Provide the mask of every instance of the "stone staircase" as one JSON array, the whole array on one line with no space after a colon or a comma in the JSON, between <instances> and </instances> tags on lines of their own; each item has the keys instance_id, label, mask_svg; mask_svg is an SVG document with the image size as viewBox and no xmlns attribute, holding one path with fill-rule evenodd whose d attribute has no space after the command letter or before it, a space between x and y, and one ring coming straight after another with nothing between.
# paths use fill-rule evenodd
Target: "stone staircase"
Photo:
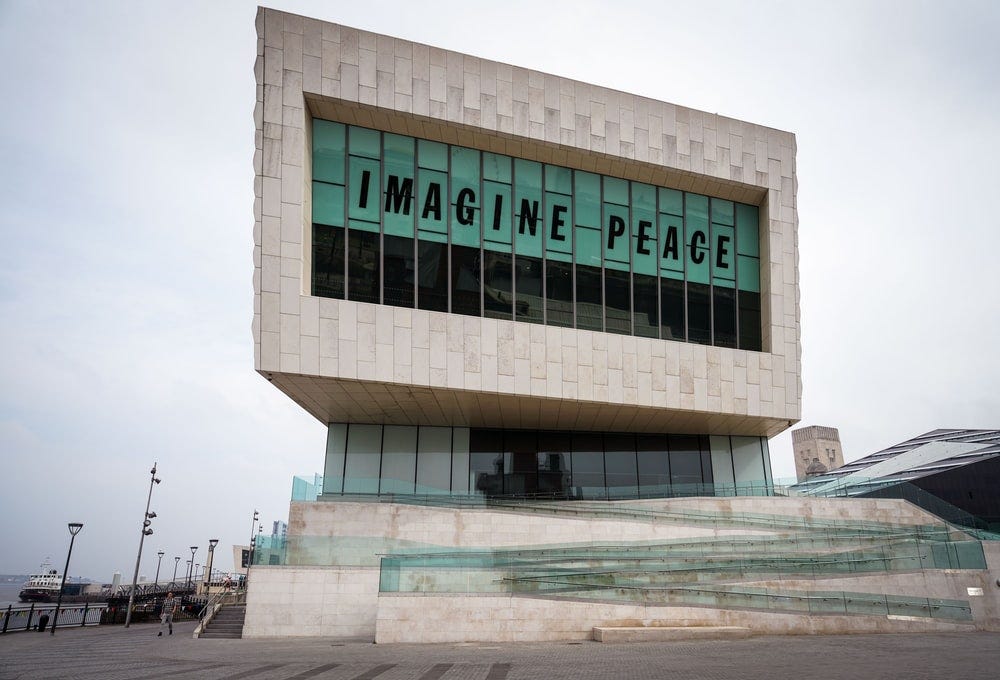
<instances>
[{"instance_id":1,"label":"stone staircase","mask_svg":"<svg viewBox=\"0 0 1000 680\"><path fill-rule=\"evenodd\" d=\"M241 639L246 611L246 605L225 605L212 619L201 633L199 638L220 639Z\"/></svg>"}]
</instances>

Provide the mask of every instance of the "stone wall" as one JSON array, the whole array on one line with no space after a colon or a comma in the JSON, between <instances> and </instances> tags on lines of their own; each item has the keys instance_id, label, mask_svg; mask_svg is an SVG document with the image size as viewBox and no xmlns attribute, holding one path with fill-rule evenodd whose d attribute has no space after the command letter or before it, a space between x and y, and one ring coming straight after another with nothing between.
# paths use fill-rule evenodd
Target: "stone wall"
<instances>
[{"instance_id":1,"label":"stone wall","mask_svg":"<svg viewBox=\"0 0 1000 680\"><path fill-rule=\"evenodd\" d=\"M295 502L291 508L288 535L292 541L301 536L349 540L352 553L338 555L339 566L256 566L251 569L245 637L312 635L415 642L568 639L588 638L593 625L646 625L668 622L672 625L741 625L759 632L882 632L916 630L969 630L972 625L866 616L822 616L688 607L663 607L540 599L532 596L397 593L379 594L378 553L392 552L393 546L498 547L569 544L606 544L726 536L770 536L781 531L690 525L683 520L651 521L593 517L582 511L578 515L530 514L492 509L466 509L365 502ZM882 575L869 573L838 578L762 578L746 585L800 590L870 592L970 601L977 628L998 629L1000 544L987 543L988 570L929 570ZM874 521L910 525L936 525L937 520L912 504L896 499L869 499L736 497L638 501L603 504L608 509L618 506L719 516L744 513L792 517ZM968 587L983 587L984 597L967 597ZM365 536L372 542L364 553Z\"/></svg>"}]
</instances>

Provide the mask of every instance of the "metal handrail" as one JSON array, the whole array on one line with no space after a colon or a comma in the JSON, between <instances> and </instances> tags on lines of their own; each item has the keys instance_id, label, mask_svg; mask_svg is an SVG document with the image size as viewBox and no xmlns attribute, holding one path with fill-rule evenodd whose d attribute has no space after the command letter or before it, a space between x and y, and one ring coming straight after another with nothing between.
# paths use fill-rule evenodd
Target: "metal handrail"
<instances>
[{"instance_id":1,"label":"metal handrail","mask_svg":"<svg viewBox=\"0 0 1000 680\"><path fill-rule=\"evenodd\" d=\"M215 605L224 604L227 598L233 600L230 604L235 604L243 595L243 591L225 590L214 593L207 601L199 612L197 618L201 621L210 609L214 609Z\"/></svg>"}]
</instances>

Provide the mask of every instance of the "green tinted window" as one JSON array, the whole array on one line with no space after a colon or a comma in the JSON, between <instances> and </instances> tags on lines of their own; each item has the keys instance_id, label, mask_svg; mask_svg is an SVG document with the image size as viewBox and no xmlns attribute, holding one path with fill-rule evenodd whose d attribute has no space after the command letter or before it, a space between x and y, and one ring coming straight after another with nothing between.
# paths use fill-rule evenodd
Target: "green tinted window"
<instances>
[{"instance_id":1,"label":"green tinted window","mask_svg":"<svg viewBox=\"0 0 1000 680\"><path fill-rule=\"evenodd\" d=\"M605 267L617 270L628 271L630 259L630 241L628 233L629 217L629 210L625 207L610 203L604 203L604 228L603 232L604 250L604 263Z\"/></svg>"},{"instance_id":2,"label":"green tinted window","mask_svg":"<svg viewBox=\"0 0 1000 680\"><path fill-rule=\"evenodd\" d=\"M739 255L737 260L738 274L737 283L740 290L751 292L760 292L760 271L759 258Z\"/></svg>"},{"instance_id":3,"label":"green tinted window","mask_svg":"<svg viewBox=\"0 0 1000 680\"><path fill-rule=\"evenodd\" d=\"M660 213L658 217L659 225L659 239L658 246L660 259L659 259L661 275L673 279L682 279L684 271L684 236L683 217Z\"/></svg>"},{"instance_id":4,"label":"green tinted window","mask_svg":"<svg viewBox=\"0 0 1000 680\"><path fill-rule=\"evenodd\" d=\"M423 238L423 232L436 233L447 237L447 209L448 175L444 172L419 168L418 173L418 189L417 224Z\"/></svg>"},{"instance_id":5,"label":"green tinted window","mask_svg":"<svg viewBox=\"0 0 1000 680\"><path fill-rule=\"evenodd\" d=\"M386 234L413 238L416 196L415 175L415 142L414 138L386 133L383 140L384 147L383 158L383 183L384 205L383 229Z\"/></svg>"},{"instance_id":6,"label":"green tinted window","mask_svg":"<svg viewBox=\"0 0 1000 680\"><path fill-rule=\"evenodd\" d=\"M515 254L541 257L544 222L542 199L542 165L536 162L514 159L514 207Z\"/></svg>"},{"instance_id":7,"label":"green tinted window","mask_svg":"<svg viewBox=\"0 0 1000 680\"><path fill-rule=\"evenodd\" d=\"M625 206L629 206L629 182L626 180L604 176L603 179L603 202Z\"/></svg>"},{"instance_id":8,"label":"green tinted window","mask_svg":"<svg viewBox=\"0 0 1000 680\"><path fill-rule=\"evenodd\" d=\"M576 249L576 260L577 264L600 268L602 255L601 240L602 235L600 229L581 228L575 229Z\"/></svg>"},{"instance_id":9,"label":"green tinted window","mask_svg":"<svg viewBox=\"0 0 1000 680\"><path fill-rule=\"evenodd\" d=\"M660 212L676 216L683 216L683 193L677 190L665 188L659 188L658 193L659 205L658 209Z\"/></svg>"},{"instance_id":10,"label":"green tinted window","mask_svg":"<svg viewBox=\"0 0 1000 680\"><path fill-rule=\"evenodd\" d=\"M478 151L460 147L451 147L451 235L453 244L478 247L480 243L480 155Z\"/></svg>"},{"instance_id":11,"label":"green tinted window","mask_svg":"<svg viewBox=\"0 0 1000 680\"><path fill-rule=\"evenodd\" d=\"M314 223L332 226L344 226L344 187L320 182L313 182L313 190L312 219Z\"/></svg>"},{"instance_id":12,"label":"green tinted window","mask_svg":"<svg viewBox=\"0 0 1000 680\"><path fill-rule=\"evenodd\" d=\"M734 226L734 203L731 201L713 198L711 200L711 217L713 224L719 224L729 226Z\"/></svg>"},{"instance_id":13,"label":"green tinted window","mask_svg":"<svg viewBox=\"0 0 1000 680\"><path fill-rule=\"evenodd\" d=\"M631 234L632 272L655 276L657 269L658 247L656 213L656 191L654 186L632 182L632 213Z\"/></svg>"},{"instance_id":14,"label":"green tinted window","mask_svg":"<svg viewBox=\"0 0 1000 680\"><path fill-rule=\"evenodd\" d=\"M573 250L573 224L572 201L570 196L556 193L546 192L545 200L548 228L545 241L546 245L546 258L564 262L571 262Z\"/></svg>"},{"instance_id":15,"label":"green tinted window","mask_svg":"<svg viewBox=\"0 0 1000 680\"><path fill-rule=\"evenodd\" d=\"M512 173L511 169L512 159L507 156L485 152L482 154L483 170L483 179L504 183L509 185L512 180Z\"/></svg>"},{"instance_id":16,"label":"green tinted window","mask_svg":"<svg viewBox=\"0 0 1000 680\"><path fill-rule=\"evenodd\" d=\"M313 179L338 184L345 184L346 133L346 128L343 124L314 119L313 124Z\"/></svg>"},{"instance_id":17,"label":"green tinted window","mask_svg":"<svg viewBox=\"0 0 1000 680\"><path fill-rule=\"evenodd\" d=\"M708 209L708 197L687 193L685 197L686 216L685 221L685 242L687 279L691 282L709 284L710 264Z\"/></svg>"},{"instance_id":18,"label":"green tinted window","mask_svg":"<svg viewBox=\"0 0 1000 680\"><path fill-rule=\"evenodd\" d=\"M380 161L361 157L351 156L349 160L349 219L354 220L362 220L378 224L380 220Z\"/></svg>"},{"instance_id":19,"label":"green tinted window","mask_svg":"<svg viewBox=\"0 0 1000 680\"><path fill-rule=\"evenodd\" d=\"M471 301L461 314L476 310L477 266L491 278L485 314L540 322L543 299L551 316L546 323L693 341L760 349L760 208L727 200L427 140L321 120L312 121L312 221L323 235L328 227L348 227L347 241L380 245L379 232L403 244L400 254L386 249L384 273L371 274L350 247L325 248L331 255L321 262L314 254L313 271L366 272L373 290L402 290L419 277L419 307L430 309L448 309L448 280ZM403 240L416 237L423 243L412 258ZM443 298L431 304L430 297L443 285ZM491 252L486 266L479 250L480 246ZM649 297L648 291L659 292L660 302ZM334 260L342 254L347 260L342 267ZM450 242L456 248L442 249L436 245ZM315 290L341 290L332 285Z\"/></svg>"},{"instance_id":20,"label":"green tinted window","mask_svg":"<svg viewBox=\"0 0 1000 680\"><path fill-rule=\"evenodd\" d=\"M755 206L737 204L736 208L737 246L739 255L747 255L756 257L760 256L759 247L758 214L759 209Z\"/></svg>"},{"instance_id":21,"label":"green tinted window","mask_svg":"<svg viewBox=\"0 0 1000 680\"><path fill-rule=\"evenodd\" d=\"M381 155L380 140L380 133L377 131L354 126L350 126L349 131L349 153L353 156L360 156L373 159L379 159Z\"/></svg>"},{"instance_id":22,"label":"green tinted window","mask_svg":"<svg viewBox=\"0 0 1000 680\"><path fill-rule=\"evenodd\" d=\"M436 170L444 172L448 171L448 146L445 144L424 140L417 140L418 144L418 157L419 167Z\"/></svg>"},{"instance_id":23,"label":"green tinted window","mask_svg":"<svg viewBox=\"0 0 1000 680\"><path fill-rule=\"evenodd\" d=\"M545 165L544 169L545 179L545 190L551 192L559 193L567 195L572 194L573 175L573 171L567 168L551 165Z\"/></svg>"},{"instance_id":24,"label":"green tinted window","mask_svg":"<svg viewBox=\"0 0 1000 680\"><path fill-rule=\"evenodd\" d=\"M512 235L511 227L512 219L512 191L509 185L487 180L483 182L484 200L484 215L483 232L484 246L488 249L507 253L511 253Z\"/></svg>"},{"instance_id":25,"label":"green tinted window","mask_svg":"<svg viewBox=\"0 0 1000 680\"><path fill-rule=\"evenodd\" d=\"M722 226L713 224L711 238L712 238L711 265L713 284L730 288L735 286L735 268L736 258L734 238L736 230L730 226Z\"/></svg>"},{"instance_id":26,"label":"green tinted window","mask_svg":"<svg viewBox=\"0 0 1000 680\"><path fill-rule=\"evenodd\" d=\"M574 197L575 219L575 225L596 229L601 229L601 202L600 175L578 171L574 173L575 185Z\"/></svg>"}]
</instances>

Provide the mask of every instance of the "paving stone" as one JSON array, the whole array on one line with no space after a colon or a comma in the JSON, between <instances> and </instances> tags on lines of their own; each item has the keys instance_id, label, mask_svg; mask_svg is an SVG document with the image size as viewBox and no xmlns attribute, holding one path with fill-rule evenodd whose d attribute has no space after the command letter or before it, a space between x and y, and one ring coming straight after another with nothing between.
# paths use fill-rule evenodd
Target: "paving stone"
<instances>
[{"instance_id":1,"label":"paving stone","mask_svg":"<svg viewBox=\"0 0 1000 680\"><path fill-rule=\"evenodd\" d=\"M544 680L617 678L642 679L786 678L793 677L855 680L868 678L993 680L1000 665L1000 632L880 635L757 637L742 640L624 643L575 642L571 643L375 645L367 641L309 638L193 640L194 622L180 622L172 636L157 637L158 624L61 629L54 635L25 632L0 634L0 680L114 680L163 679L344 680Z\"/></svg>"}]
</instances>

